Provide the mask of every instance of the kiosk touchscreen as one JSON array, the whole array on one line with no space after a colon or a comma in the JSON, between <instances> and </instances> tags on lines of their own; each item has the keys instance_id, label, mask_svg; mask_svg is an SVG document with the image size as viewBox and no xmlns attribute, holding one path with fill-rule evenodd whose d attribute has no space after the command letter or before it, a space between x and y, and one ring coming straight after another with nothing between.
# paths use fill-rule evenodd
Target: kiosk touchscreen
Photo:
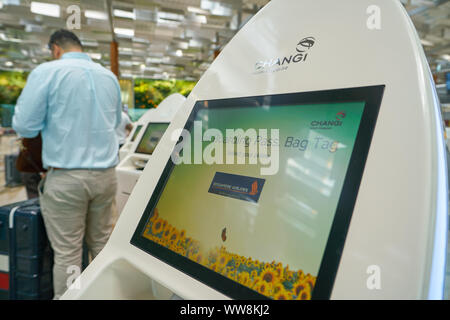
<instances>
[{"instance_id":1,"label":"kiosk touchscreen","mask_svg":"<svg viewBox=\"0 0 450 320\"><path fill-rule=\"evenodd\" d=\"M177 165L170 159L133 237L132 244L185 272L202 282L234 298L310 299L313 293L316 298L328 298L330 289L329 274L337 272L336 250L344 244L341 235L346 233L385 86L304 93L204 101L197 102L185 128L192 138L200 128L215 128L214 142L202 142L203 155L211 148L220 155L211 163L193 165L195 156L185 156L184 162ZM252 156L259 162L270 162L270 166L248 165ZM228 128L241 128L243 132L235 131L232 136L226 135ZM193 142L191 147L182 150L194 150L196 146ZM264 175L264 168L275 173ZM224 161L231 155L236 161ZM245 164L237 164L238 159L245 160ZM237 150L242 145L242 156Z\"/></svg>"},{"instance_id":2,"label":"kiosk touchscreen","mask_svg":"<svg viewBox=\"0 0 450 320\"><path fill-rule=\"evenodd\" d=\"M131 146L126 156L119 164L116 169L118 181L118 188L116 198L117 212L120 213L141 174L164 134L174 116L186 99L186 98L180 94L176 93L169 96L161 102L158 108L148 111L139 121L135 131L132 135L130 142Z\"/></svg>"},{"instance_id":3,"label":"kiosk touchscreen","mask_svg":"<svg viewBox=\"0 0 450 320\"><path fill-rule=\"evenodd\" d=\"M272 0L238 32L204 74L165 131L127 202L107 245L80 276L81 288L69 287L63 299L285 299L441 299L443 295L447 234L448 194L445 150L438 99L424 53L413 25L399 1ZM381 11L381 27L374 22ZM155 143L147 143L147 152Z\"/></svg>"},{"instance_id":4,"label":"kiosk touchscreen","mask_svg":"<svg viewBox=\"0 0 450 320\"><path fill-rule=\"evenodd\" d=\"M130 140L130 142L134 142L137 136L142 128L142 125L137 125L135 130L134 131Z\"/></svg>"},{"instance_id":5,"label":"kiosk touchscreen","mask_svg":"<svg viewBox=\"0 0 450 320\"><path fill-rule=\"evenodd\" d=\"M162 137L167 128L170 123L148 123L144 133L141 138L139 142L135 151L136 153L150 155L153 153L158 143Z\"/></svg>"}]
</instances>

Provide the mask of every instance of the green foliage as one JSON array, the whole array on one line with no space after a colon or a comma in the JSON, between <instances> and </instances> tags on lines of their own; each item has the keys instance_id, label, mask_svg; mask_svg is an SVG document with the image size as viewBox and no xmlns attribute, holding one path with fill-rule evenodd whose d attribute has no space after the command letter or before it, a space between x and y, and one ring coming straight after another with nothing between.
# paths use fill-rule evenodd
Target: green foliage
<instances>
[{"instance_id":1,"label":"green foliage","mask_svg":"<svg viewBox=\"0 0 450 320\"><path fill-rule=\"evenodd\" d=\"M0 71L0 104L16 104L18 98L25 85L28 73L17 72L9 71Z\"/></svg>"},{"instance_id":2,"label":"green foliage","mask_svg":"<svg viewBox=\"0 0 450 320\"><path fill-rule=\"evenodd\" d=\"M135 80L134 92L135 94L135 108L142 109L156 108L159 104L164 99L171 94L175 93L179 93L187 97L190 93L194 87L196 83L191 81L175 80L149 80L141 79L139 80Z\"/></svg>"}]
</instances>

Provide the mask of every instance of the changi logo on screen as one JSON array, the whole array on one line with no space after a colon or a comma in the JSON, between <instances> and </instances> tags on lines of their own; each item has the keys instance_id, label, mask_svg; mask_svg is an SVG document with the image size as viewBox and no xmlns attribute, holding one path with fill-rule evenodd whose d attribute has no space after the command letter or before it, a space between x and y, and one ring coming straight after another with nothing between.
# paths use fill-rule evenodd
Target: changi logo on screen
<instances>
[{"instance_id":1,"label":"changi logo on screen","mask_svg":"<svg viewBox=\"0 0 450 320\"><path fill-rule=\"evenodd\" d=\"M327 119L313 120L310 125L311 125L311 128L316 129L331 129L334 127L338 127L342 126L343 122L343 120L346 116L345 112L342 111L337 113L335 119L331 120Z\"/></svg>"},{"instance_id":2,"label":"changi logo on screen","mask_svg":"<svg viewBox=\"0 0 450 320\"><path fill-rule=\"evenodd\" d=\"M308 56L308 52L314 45L316 41L315 38L310 36L302 39L299 41L295 49L295 52L289 55L282 57L273 58L269 60L263 61L259 61L255 63L255 74L260 74L262 73L284 71L292 64L295 64L301 62L305 62Z\"/></svg>"}]
</instances>

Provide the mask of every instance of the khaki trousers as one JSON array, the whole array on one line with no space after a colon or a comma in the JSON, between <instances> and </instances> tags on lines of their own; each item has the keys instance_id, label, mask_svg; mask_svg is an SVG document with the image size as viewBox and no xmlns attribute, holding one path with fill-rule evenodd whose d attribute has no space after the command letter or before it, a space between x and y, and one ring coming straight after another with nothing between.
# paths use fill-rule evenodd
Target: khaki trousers
<instances>
[{"instance_id":1,"label":"khaki trousers","mask_svg":"<svg viewBox=\"0 0 450 320\"><path fill-rule=\"evenodd\" d=\"M50 243L54 252L53 282L54 290L54 299L58 299L68 289L68 278L73 278L74 270L81 270L83 240L85 240L91 255L92 259L102 250L108 240L112 230L115 205L114 200L117 187L115 168L101 170L67 170L63 169L57 170L50 169L45 178L41 182L39 187L40 203L44 222Z\"/></svg>"}]
</instances>

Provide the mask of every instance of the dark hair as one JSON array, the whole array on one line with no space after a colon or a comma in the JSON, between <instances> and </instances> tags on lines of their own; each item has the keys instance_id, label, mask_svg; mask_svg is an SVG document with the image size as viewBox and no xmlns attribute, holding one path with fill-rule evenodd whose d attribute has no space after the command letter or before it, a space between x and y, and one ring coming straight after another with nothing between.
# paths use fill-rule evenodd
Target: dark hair
<instances>
[{"instance_id":1,"label":"dark hair","mask_svg":"<svg viewBox=\"0 0 450 320\"><path fill-rule=\"evenodd\" d=\"M78 37L72 32L64 29L62 29L55 31L51 36L48 45L48 46L50 50L53 44L54 44L59 46L64 49L68 47L75 46L82 48L82 45Z\"/></svg>"}]
</instances>

